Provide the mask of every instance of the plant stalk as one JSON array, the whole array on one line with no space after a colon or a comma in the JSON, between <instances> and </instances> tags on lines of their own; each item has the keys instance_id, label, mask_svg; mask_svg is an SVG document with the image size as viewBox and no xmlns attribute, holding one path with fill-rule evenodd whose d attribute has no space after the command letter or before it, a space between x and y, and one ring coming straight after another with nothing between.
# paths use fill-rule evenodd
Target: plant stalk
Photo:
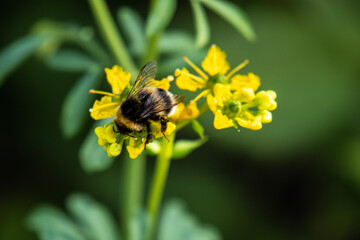
<instances>
[{"instance_id":1,"label":"plant stalk","mask_svg":"<svg viewBox=\"0 0 360 240\"><path fill-rule=\"evenodd\" d=\"M89 0L89 4L102 34L104 39L110 50L114 55L118 63L122 66L128 71L130 72L133 77L136 77L138 72L132 58L127 50L123 40L122 39L113 19L112 20L111 14L104 0Z\"/></svg>"},{"instance_id":2,"label":"plant stalk","mask_svg":"<svg viewBox=\"0 0 360 240\"><path fill-rule=\"evenodd\" d=\"M161 146L161 151L157 157L155 169L153 177L150 191L148 201L147 210L149 217L149 225L147 231L147 240L154 239L157 226L157 222L158 214L166 182L171 159L174 141L175 137L175 133L173 133L168 137L170 141L168 141L164 138L162 139Z\"/></svg>"}]
</instances>

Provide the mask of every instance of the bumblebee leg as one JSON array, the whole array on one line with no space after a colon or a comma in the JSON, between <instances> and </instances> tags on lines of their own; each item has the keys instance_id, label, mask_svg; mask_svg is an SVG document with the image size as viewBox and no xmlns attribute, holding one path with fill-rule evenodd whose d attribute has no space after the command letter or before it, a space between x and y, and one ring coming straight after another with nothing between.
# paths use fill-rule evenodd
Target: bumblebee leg
<instances>
[{"instance_id":1,"label":"bumblebee leg","mask_svg":"<svg viewBox=\"0 0 360 240\"><path fill-rule=\"evenodd\" d=\"M147 135L145 144L145 148L146 150L146 145L153 139L153 135L150 128L150 123L147 123Z\"/></svg>"},{"instance_id":2,"label":"bumblebee leg","mask_svg":"<svg viewBox=\"0 0 360 240\"><path fill-rule=\"evenodd\" d=\"M164 118L161 118L160 122L161 124L161 131L164 137L170 142L170 141L166 135L165 136L165 132L167 128L167 122L169 122L169 120Z\"/></svg>"}]
</instances>

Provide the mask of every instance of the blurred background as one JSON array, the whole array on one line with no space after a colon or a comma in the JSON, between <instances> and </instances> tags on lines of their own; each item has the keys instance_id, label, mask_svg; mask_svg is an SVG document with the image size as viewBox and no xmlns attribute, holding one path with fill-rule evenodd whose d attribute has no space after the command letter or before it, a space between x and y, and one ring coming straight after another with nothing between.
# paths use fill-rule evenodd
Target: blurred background
<instances>
[{"instance_id":1,"label":"blurred background","mask_svg":"<svg viewBox=\"0 0 360 240\"><path fill-rule=\"evenodd\" d=\"M244 0L236 2L248 15L258 36L257 42L251 43L247 41L214 13L207 11L211 26L211 43L215 43L225 51L232 68L247 58L251 61L242 73L255 72L262 80L261 90L274 89L277 93L278 109L273 112L273 122L257 132L244 129L239 133L233 129L218 131L212 127L213 116L209 113L201 117L200 121L204 124L209 141L185 159L172 162L164 199L180 198L200 220L215 226L219 229L224 239L310 239L345 240L360 239L360 112L358 108L360 100L360 26L360 1L295 0L287 1ZM63 207L65 198L72 192L85 192L106 205L116 214L118 205L119 177L122 167L121 158L116 160L111 168L99 173L87 174L82 170L78 157L78 151L93 122L89 116L80 133L71 139L66 139L61 132L59 121L63 101L71 88L83 74L58 71L47 67L39 58L32 56L18 69L10 75L0 89L1 128L0 209L0 239L35 239L35 234L26 229L25 218L33 207L44 202ZM15 1L1 3L0 23L1 27L0 49L28 33L33 24L40 19L49 19L62 22L74 22L81 25L94 27L96 37L101 40L90 10L86 2L65 0L39 1L26 1L19 3ZM184 29L192 34L194 30L188 1L179 1L177 11L169 29ZM138 11L145 20L148 7L147 1L113 1L107 1L114 14L119 6L127 5ZM196 138L190 127L179 133L178 138ZM154 158L149 158L147 166L147 185L150 178L154 162ZM194 60L198 66L206 53ZM171 73L164 70L159 76ZM101 79L105 83L105 73Z\"/></svg>"}]
</instances>

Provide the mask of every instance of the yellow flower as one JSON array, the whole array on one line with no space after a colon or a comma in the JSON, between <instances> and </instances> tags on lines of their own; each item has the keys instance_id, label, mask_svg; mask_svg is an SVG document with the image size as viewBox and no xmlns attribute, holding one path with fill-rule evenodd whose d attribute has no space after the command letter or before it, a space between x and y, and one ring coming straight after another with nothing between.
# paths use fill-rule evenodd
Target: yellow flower
<instances>
[{"instance_id":1,"label":"yellow flower","mask_svg":"<svg viewBox=\"0 0 360 240\"><path fill-rule=\"evenodd\" d=\"M138 138L131 137L128 142L127 148L126 146L128 152L131 159L135 159L137 156L141 154L145 147L145 143L146 139L145 138L137 137Z\"/></svg>"},{"instance_id":2,"label":"yellow flower","mask_svg":"<svg viewBox=\"0 0 360 240\"><path fill-rule=\"evenodd\" d=\"M231 92L231 87L228 85L216 84L214 87L214 95L210 94L207 97L207 102L211 110L214 114L214 127L217 129L221 129L231 127L237 127L237 124L243 127L253 130L258 130L262 128L262 124L269 123L272 119L272 115L270 111L274 110L276 108L276 104L275 100L276 96L275 92L271 91L262 91L253 96L253 91L250 91L246 88L235 92Z\"/></svg>"},{"instance_id":3,"label":"yellow flower","mask_svg":"<svg viewBox=\"0 0 360 240\"><path fill-rule=\"evenodd\" d=\"M115 66L110 69L106 67L105 71L107 80L112 89L111 93L102 91L90 90L90 93L95 94L100 94L105 95L100 100L96 100L93 106L90 110L90 114L93 119L98 120L115 116L118 108L125 99L130 89L130 74L118 66ZM146 135L145 131L140 133L136 132L130 134L134 137L130 137L126 135L121 135L117 132L114 131L114 125L110 124L107 124L103 127L98 127L94 130L98 138L98 145L103 146L109 157L117 157L121 152L123 143L125 139L128 139L126 147L131 158L136 158L145 148ZM174 79L172 75L159 81L152 81L152 86L167 90L170 88L170 82ZM164 135L169 135L175 130L176 126L175 124L168 122L167 125L167 129ZM155 138L163 137L161 130L160 123L158 123L159 127L152 130Z\"/></svg>"},{"instance_id":4,"label":"yellow flower","mask_svg":"<svg viewBox=\"0 0 360 240\"><path fill-rule=\"evenodd\" d=\"M260 85L260 78L252 72L245 75L236 73L249 63L247 59L229 72L230 66L226 59L226 54L219 47L212 45L201 65L202 70L185 57L183 58L198 75L191 74L186 68L176 70L175 73L177 86L181 89L192 91L200 89L204 89L192 102L196 103L199 98L206 97L207 103L210 109L214 114L214 127L217 129L240 126L254 130L258 130L262 128L262 124L270 123L272 120L272 115L271 111L275 110L277 106L275 99L276 95L274 91L261 91L256 93ZM177 119L181 119L181 115L186 116L181 109L176 117ZM179 104L179 108L184 107Z\"/></svg>"},{"instance_id":5,"label":"yellow flower","mask_svg":"<svg viewBox=\"0 0 360 240\"><path fill-rule=\"evenodd\" d=\"M249 62L246 60L242 63L229 72L230 66L226 59L226 54L220 48L215 45L212 45L209 50L207 55L201 65L204 71L203 71L189 60L189 59L185 57L183 58L193 69L199 76L192 74L185 68L175 70L176 82L177 86L181 89L192 91L205 88L207 89L200 93L198 97L194 98L196 102L200 97L206 96L211 93L214 85L218 83L225 84L229 84L229 80L234 74L245 66ZM243 75L234 75L238 78ZM233 85L236 86L236 78Z\"/></svg>"}]
</instances>

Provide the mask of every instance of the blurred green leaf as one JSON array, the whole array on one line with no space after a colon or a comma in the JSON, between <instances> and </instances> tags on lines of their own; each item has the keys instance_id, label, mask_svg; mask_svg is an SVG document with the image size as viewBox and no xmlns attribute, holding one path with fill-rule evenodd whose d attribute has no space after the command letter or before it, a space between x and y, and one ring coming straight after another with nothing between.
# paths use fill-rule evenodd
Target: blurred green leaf
<instances>
[{"instance_id":1,"label":"blurred green leaf","mask_svg":"<svg viewBox=\"0 0 360 240\"><path fill-rule=\"evenodd\" d=\"M89 132L81 147L80 146L79 156L81 164L84 170L89 173L101 171L105 170L111 166L115 158L110 158L107 154L103 147L98 145L97 137L94 131L97 126L103 126L107 123L112 122L108 118L103 120L98 120Z\"/></svg>"},{"instance_id":2,"label":"blurred green leaf","mask_svg":"<svg viewBox=\"0 0 360 240\"><path fill-rule=\"evenodd\" d=\"M175 12L176 8L177 1L175 0L156 0L155 3L151 8L146 24L146 36L149 38L162 31L167 27Z\"/></svg>"},{"instance_id":3,"label":"blurred green leaf","mask_svg":"<svg viewBox=\"0 0 360 240\"><path fill-rule=\"evenodd\" d=\"M198 148L206 142L208 140L205 138L201 138L203 139L193 140L179 140L175 142L173 152L172 158L175 159L179 159L183 158L187 156L193 151Z\"/></svg>"},{"instance_id":4,"label":"blurred green leaf","mask_svg":"<svg viewBox=\"0 0 360 240\"><path fill-rule=\"evenodd\" d=\"M27 58L37 50L46 40L46 36L32 35L27 36L17 40L8 46L0 52L0 86L4 81L7 75L13 71L17 67Z\"/></svg>"},{"instance_id":5,"label":"blurred green leaf","mask_svg":"<svg viewBox=\"0 0 360 240\"><path fill-rule=\"evenodd\" d=\"M65 240L85 240L75 225L66 215L56 208L49 206L40 206L30 213L30 215L27 220L27 224L29 228L37 233L40 239L47 240L54 240L58 239Z\"/></svg>"},{"instance_id":6,"label":"blurred green leaf","mask_svg":"<svg viewBox=\"0 0 360 240\"><path fill-rule=\"evenodd\" d=\"M117 15L118 21L124 32L124 36L128 39L130 51L135 55L140 56L145 52L146 40L146 38L144 32L144 25L140 15L134 10L128 7L123 7L117 11Z\"/></svg>"},{"instance_id":7,"label":"blurred green leaf","mask_svg":"<svg viewBox=\"0 0 360 240\"><path fill-rule=\"evenodd\" d=\"M95 61L85 54L79 51L75 50L63 50L65 49L57 51L54 55L53 55L47 59L47 64L51 67L58 70L67 71L84 71L92 67L96 66L97 63Z\"/></svg>"},{"instance_id":8,"label":"blurred green leaf","mask_svg":"<svg viewBox=\"0 0 360 240\"><path fill-rule=\"evenodd\" d=\"M204 129L202 125L196 120L192 120L191 122L191 126L192 128L200 137L201 138L203 139L204 137Z\"/></svg>"},{"instance_id":9,"label":"blurred green leaf","mask_svg":"<svg viewBox=\"0 0 360 240\"><path fill-rule=\"evenodd\" d=\"M184 54L184 52L188 51L195 50L195 47L193 37L189 34L183 31L175 30L171 30L173 31L168 31L163 34L159 42L159 51L163 53L179 53Z\"/></svg>"},{"instance_id":10,"label":"blurred green leaf","mask_svg":"<svg viewBox=\"0 0 360 240\"><path fill-rule=\"evenodd\" d=\"M76 84L70 91L67 96L62 107L61 120L60 122L62 131L65 137L71 138L79 132L85 121L89 116L88 109L91 104L92 98L89 93L89 90L96 87L99 82L101 76L101 72L99 68L90 68L79 80Z\"/></svg>"},{"instance_id":11,"label":"blurred green leaf","mask_svg":"<svg viewBox=\"0 0 360 240\"><path fill-rule=\"evenodd\" d=\"M163 213L162 213L159 226L159 231L158 240L185 240L220 240L221 238L220 234L215 228L208 226L200 224L193 214L189 213L182 202L173 200L173 201L167 203L164 207Z\"/></svg>"},{"instance_id":12,"label":"blurred green leaf","mask_svg":"<svg viewBox=\"0 0 360 240\"><path fill-rule=\"evenodd\" d=\"M133 215L130 222L130 229L129 233L130 233L129 239L132 240L144 240L145 238L146 230L146 226L148 219L145 210L141 209L134 213Z\"/></svg>"},{"instance_id":13,"label":"blurred green leaf","mask_svg":"<svg viewBox=\"0 0 360 240\"><path fill-rule=\"evenodd\" d=\"M84 233L88 239L99 240L118 240L120 239L116 230L117 226L115 222L108 209L91 198L87 195L78 193L79 194L72 194L67 200L67 207L69 210L78 221L80 228Z\"/></svg>"},{"instance_id":14,"label":"blurred green leaf","mask_svg":"<svg viewBox=\"0 0 360 240\"><path fill-rule=\"evenodd\" d=\"M204 47L209 41L210 37L210 29L208 24L208 20L205 12L199 1L200 0L190 0L190 1L192 8L195 21L196 37L196 45L199 49L200 48Z\"/></svg>"},{"instance_id":15,"label":"blurred green leaf","mask_svg":"<svg viewBox=\"0 0 360 240\"><path fill-rule=\"evenodd\" d=\"M237 29L246 39L250 41L254 41L256 39L256 35L244 11L237 6L236 4L223 0L224 1L214 0L201 0L201 2L224 19L227 21Z\"/></svg>"}]
</instances>

